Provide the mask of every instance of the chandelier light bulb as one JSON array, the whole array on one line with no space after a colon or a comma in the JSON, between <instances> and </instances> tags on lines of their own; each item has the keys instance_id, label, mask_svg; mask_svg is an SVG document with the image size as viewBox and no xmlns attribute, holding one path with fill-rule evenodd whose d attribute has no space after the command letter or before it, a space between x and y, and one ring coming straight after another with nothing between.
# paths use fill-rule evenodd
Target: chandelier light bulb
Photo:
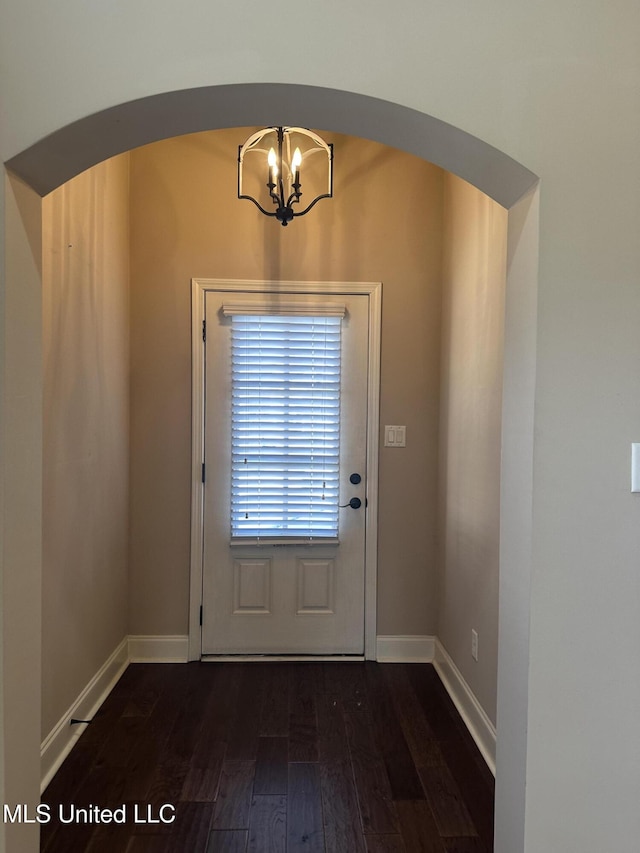
<instances>
[{"instance_id":1,"label":"chandelier light bulb","mask_svg":"<svg viewBox=\"0 0 640 853\"><path fill-rule=\"evenodd\" d=\"M269 151L268 155L269 177L270 183L275 184L278 174L277 156L273 147Z\"/></svg>"}]
</instances>

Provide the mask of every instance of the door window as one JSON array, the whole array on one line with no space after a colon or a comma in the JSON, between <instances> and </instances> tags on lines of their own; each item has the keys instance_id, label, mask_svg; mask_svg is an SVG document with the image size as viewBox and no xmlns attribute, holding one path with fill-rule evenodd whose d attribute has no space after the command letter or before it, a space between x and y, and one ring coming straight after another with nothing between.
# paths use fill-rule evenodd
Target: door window
<instances>
[{"instance_id":1,"label":"door window","mask_svg":"<svg viewBox=\"0 0 640 853\"><path fill-rule=\"evenodd\" d=\"M326 541L338 540L338 518L340 441L341 317L335 316L234 315L232 316L231 347L232 420L231 425L231 537L233 541L286 539L290 538Z\"/></svg>"}]
</instances>

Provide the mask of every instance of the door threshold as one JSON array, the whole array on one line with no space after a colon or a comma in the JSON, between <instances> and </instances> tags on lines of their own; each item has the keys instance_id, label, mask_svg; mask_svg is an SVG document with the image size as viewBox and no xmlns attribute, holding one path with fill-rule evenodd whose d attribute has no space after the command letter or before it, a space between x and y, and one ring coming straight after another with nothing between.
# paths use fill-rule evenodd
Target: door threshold
<instances>
[{"instance_id":1,"label":"door threshold","mask_svg":"<svg viewBox=\"0 0 640 853\"><path fill-rule=\"evenodd\" d=\"M223 663L226 662L260 662L265 663L274 662L328 662L332 661L347 662L363 662L365 659L364 655L336 654L332 655L327 655L303 654L299 655L293 654L289 655L277 654L207 654L200 657L201 662Z\"/></svg>"}]
</instances>

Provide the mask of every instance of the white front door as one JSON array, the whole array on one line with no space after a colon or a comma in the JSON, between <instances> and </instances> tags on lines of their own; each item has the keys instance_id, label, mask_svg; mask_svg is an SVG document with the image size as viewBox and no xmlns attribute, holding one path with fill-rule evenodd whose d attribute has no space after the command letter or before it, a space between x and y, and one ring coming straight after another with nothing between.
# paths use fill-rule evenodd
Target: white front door
<instances>
[{"instance_id":1,"label":"white front door","mask_svg":"<svg viewBox=\"0 0 640 853\"><path fill-rule=\"evenodd\" d=\"M207 291L205 298L206 336L204 430L205 479L204 500L202 654L364 654L367 457L368 330L369 308L367 295Z\"/></svg>"}]
</instances>

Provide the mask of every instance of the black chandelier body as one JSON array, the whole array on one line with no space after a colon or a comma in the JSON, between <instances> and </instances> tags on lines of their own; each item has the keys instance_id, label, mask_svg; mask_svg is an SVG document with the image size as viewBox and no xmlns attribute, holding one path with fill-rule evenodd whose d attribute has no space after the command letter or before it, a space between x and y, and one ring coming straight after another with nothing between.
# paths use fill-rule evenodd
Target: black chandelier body
<instances>
[{"instance_id":1,"label":"black chandelier body","mask_svg":"<svg viewBox=\"0 0 640 853\"><path fill-rule=\"evenodd\" d=\"M307 214L320 199L333 197L333 146L308 129L296 127L271 127L255 132L238 150L238 198L251 200L263 214L275 218L285 227L293 218ZM326 156L327 190L317 194L305 208L298 209L302 195L301 170L304 161L318 154ZM265 184L268 194L264 192L264 203L271 201L275 208L267 209L261 201L243 190L245 164L252 160L253 172L259 176L266 167L267 179Z\"/></svg>"}]
</instances>

